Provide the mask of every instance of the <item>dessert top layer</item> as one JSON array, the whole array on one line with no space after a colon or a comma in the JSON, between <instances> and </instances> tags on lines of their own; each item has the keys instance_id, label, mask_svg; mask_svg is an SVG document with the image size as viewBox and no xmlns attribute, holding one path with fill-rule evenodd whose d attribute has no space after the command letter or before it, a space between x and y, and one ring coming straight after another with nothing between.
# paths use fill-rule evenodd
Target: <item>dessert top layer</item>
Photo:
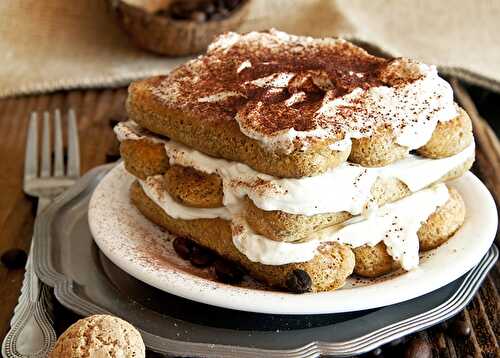
<instances>
[{"instance_id":1,"label":"dessert top layer","mask_svg":"<svg viewBox=\"0 0 500 358\"><path fill-rule=\"evenodd\" d=\"M203 121L237 121L242 132L274 150L278 148L288 151L303 149L318 140L368 136L380 127L392 127L398 143L412 149L420 147L428 141L438 121L449 120L457 115L450 86L438 76L435 68L402 58L386 59L373 56L362 49L342 39L316 39L309 37L295 36L274 30L267 32L252 32L245 34L227 33L218 37L209 47L207 53L189 62L151 84L151 91L162 104L172 109L196 116Z\"/></svg>"}]
</instances>

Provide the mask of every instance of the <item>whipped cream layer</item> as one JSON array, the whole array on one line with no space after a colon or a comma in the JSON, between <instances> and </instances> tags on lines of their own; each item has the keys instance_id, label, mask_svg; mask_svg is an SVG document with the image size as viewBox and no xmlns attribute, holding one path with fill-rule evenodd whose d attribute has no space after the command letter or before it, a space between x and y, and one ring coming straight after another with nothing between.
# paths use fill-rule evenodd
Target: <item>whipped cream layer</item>
<instances>
[{"instance_id":1,"label":"whipped cream layer","mask_svg":"<svg viewBox=\"0 0 500 358\"><path fill-rule=\"evenodd\" d=\"M330 227L313 234L310 241L302 243L290 243L273 241L255 233L251 229L243 220L239 219L233 225L233 244L252 261L270 265L280 265L295 262L307 262L315 256L320 245L330 242L336 242L348 245L354 248L365 245L374 246L382 241L386 245L388 254L406 270L410 270L418 266L419 260L419 242L417 234L420 227L436 209L448 201L449 193L445 184L438 184L426 189L422 190L396 202L385 205L373 212L367 217L355 217L341 224ZM279 251L279 255L274 253Z\"/></svg>"},{"instance_id":2,"label":"whipped cream layer","mask_svg":"<svg viewBox=\"0 0 500 358\"><path fill-rule=\"evenodd\" d=\"M221 218L231 222L234 246L252 261L270 265L279 265L308 261L314 257L321 245L330 242L337 242L355 247L366 245L372 246L383 241L387 247L388 253L408 271L418 265L418 241L417 232L420 226L437 208L448 200L449 195L445 184L440 184L424 189L447 173L463 164L474 156L474 143L459 154L447 158L431 159L412 156L382 168L367 168L347 163L318 176L295 179L282 179L257 172L244 164L211 157L176 142L153 136L146 131L140 131L135 123L125 122L116 126L115 131L120 140L148 140L163 144L171 165L175 164L193 168L206 173L219 175L223 180L224 206L219 208L200 208L190 207L177 203L164 188L163 176L159 175L139 181L145 193L171 217L184 220ZM322 213L347 211L354 215L365 214L312 234L307 242L291 243L274 241L256 233L245 223L243 199L246 195L262 210L279 210L296 214L311 215ZM379 208L369 206L372 186L378 177L397 178L406 184L416 194Z\"/></svg>"},{"instance_id":3,"label":"whipped cream layer","mask_svg":"<svg viewBox=\"0 0 500 358\"><path fill-rule=\"evenodd\" d=\"M235 118L245 135L261 142L265 147L289 152L295 149L307 149L309 143L315 139L335 138L342 131L345 138L369 137L378 127L392 127L397 144L413 149L423 146L430 138L438 122L450 120L458 115L451 86L439 76L436 67L403 58L387 60L371 56L359 48L341 39L316 39L309 37L295 36L271 29L269 33L252 32L242 35L231 33L220 36L209 48L208 56L233 50L250 49L269 51L280 49L291 57L299 55L306 58L309 50L314 69L309 69L306 63L294 69L285 59L286 66L280 71L278 65L275 72L266 71L264 76L245 82L243 87L255 87L273 94L282 93L281 89L287 89L289 95L283 93L285 106L276 110L277 115L285 108L301 102L314 101L309 94L321 92L323 97L319 108L309 114L308 123L270 123L267 115L257 107L265 104L265 99L253 98L244 89L239 91L242 98L249 98L259 101L252 111L239 110ZM263 64L242 57L240 66L236 69L237 73ZM316 64L314 56L327 57L327 52L332 56L328 66ZM338 60L335 55L345 53L345 60Z\"/></svg>"},{"instance_id":4,"label":"whipped cream layer","mask_svg":"<svg viewBox=\"0 0 500 358\"><path fill-rule=\"evenodd\" d=\"M453 92L450 85L446 81L439 77L436 67L418 63L403 59L397 59L385 70L387 74L382 71L382 76L396 77L409 82L393 86L377 86L367 89L357 88L344 96L336 97L327 92L322 105L315 115L322 117L325 121L334 123L346 133L346 137L357 138L368 137L378 128L388 126L392 128L398 144L411 149L416 149L426 144L429 140L438 122L446 122L456 117L459 113L453 99Z\"/></svg>"},{"instance_id":5,"label":"whipped cream layer","mask_svg":"<svg viewBox=\"0 0 500 358\"><path fill-rule=\"evenodd\" d=\"M443 79L439 77L436 67L404 59L396 59L386 68L381 71L381 78L389 78L398 83L375 86L365 89L358 87L339 97L337 89L326 90L320 107L311 114L310 122L315 124L305 130L298 130L293 127L269 132L263 131L262 122L267 115L260 107L267 105L260 100L251 111L245 112L241 111L235 116L241 131L247 136L257 140L267 148L280 150L288 153L295 149L307 150L309 143L317 139L335 138L341 132L344 139L369 137L379 128L391 128L398 144L411 150L419 148L428 142L438 122L446 122L460 115L453 99L453 92L450 85ZM271 75L251 82L267 89L278 89L286 86L295 76L290 73L280 73L274 81ZM307 100L307 93L302 95L295 93L285 100L285 106L290 106ZM315 73L310 73L311 80L314 84L317 78ZM358 77L363 75L351 71L350 75Z\"/></svg>"},{"instance_id":6,"label":"whipped cream layer","mask_svg":"<svg viewBox=\"0 0 500 358\"><path fill-rule=\"evenodd\" d=\"M153 199L155 203L159 206L170 216L176 219L190 220L197 219L206 219L221 218L230 220L232 216L226 207L212 208L199 208L183 205L175 201L164 187L164 179L162 175L150 176L144 180L138 179L141 186L147 196Z\"/></svg>"},{"instance_id":7,"label":"whipped cream layer","mask_svg":"<svg viewBox=\"0 0 500 358\"><path fill-rule=\"evenodd\" d=\"M278 178L258 172L244 164L211 157L177 142L163 140L170 163L193 168L199 171L210 174L217 174L223 179L224 205L231 206L244 196L248 196L258 208L267 211L278 210L292 214L313 215L345 211L355 215L362 213L370 201L372 186L378 178L397 178L407 185L410 190L414 192L426 187L435 182L452 170L462 165L474 157L475 147L474 142L460 153L446 158L432 159L411 155L404 159L381 168L365 168L355 164L345 163L318 176L298 178ZM162 139L157 137L151 137L143 132L135 132L137 125L131 122L117 124L115 131L119 139L138 139L151 138L154 142Z\"/></svg>"},{"instance_id":8,"label":"whipped cream layer","mask_svg":"<svg viewBox=\"0 0 500 358\"><path fill-rule=\"evenodd\" d=\"M154 176L144 181L139 180L145 194L170 216L177 219L190 220L194 219L223 217L231 222L232 238L234 246L251 261L269 265L280 265L310 261L317 253L320 246L332 242L337 242L354 248L366 245L373 246L381 242L385 243L388 254L406 270L410 270L418 266L419 258L419 243L417 233L420 227L435 210L449 199L449 192L445 184L437 184L427 189L422 190L396 202L385 205L377 210L370 211L369 215L355 217L341 224L326 228L313 234L307 242L290 243L271 240L253 231L242 216L242 207L236 202L229 207L209 209L188 207L175 202L162 186L162 176Z\"/></svg>"},{"instance_id":9,"label":"whipped cream layer","mask_svg":"<svg viewBox=\"0 0 500 358\"><path fill-rule=\"evenodd\" d=\"M138 125L136 122L130 120L125 122L119 122L113 129L114 132L117 138L120 142L127 140L147 140L154 143L167 143L168 139L152 132Z\"/></svg>"}]
</instances>

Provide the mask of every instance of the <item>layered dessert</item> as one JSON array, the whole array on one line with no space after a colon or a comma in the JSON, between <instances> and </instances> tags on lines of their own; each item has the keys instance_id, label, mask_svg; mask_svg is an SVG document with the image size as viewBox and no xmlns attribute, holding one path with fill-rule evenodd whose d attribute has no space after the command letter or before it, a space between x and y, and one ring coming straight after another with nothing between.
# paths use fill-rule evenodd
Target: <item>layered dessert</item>
<instances>
[{"instance_id":1,"label":"layered dessert","mask_svg":"<svg viewBox=\"0 0 500 358\"><path fill-rule=\"evenodd\" d=\"M400 269L409 271L418 267L420 252L438 247L450 238L465 221L465 206L458 192L447 186L445 182L461 176L471 167L475 153L470 118L454 101L451 86L439 76L435 67L404 58L388 59L377 57L344 40L301 37L273 30L243 34L227 33L217 38L209 47L207 53L183 65L167 75L135 82L130 86L127 107L130 120L115 127L126 170L137 179L130 189L131 201L144 216L174 234L192 241L241 266L252 277L270 286L297 292L316 292L338 289L352 273L373 278Z\"/></svg>"}]
</instances>

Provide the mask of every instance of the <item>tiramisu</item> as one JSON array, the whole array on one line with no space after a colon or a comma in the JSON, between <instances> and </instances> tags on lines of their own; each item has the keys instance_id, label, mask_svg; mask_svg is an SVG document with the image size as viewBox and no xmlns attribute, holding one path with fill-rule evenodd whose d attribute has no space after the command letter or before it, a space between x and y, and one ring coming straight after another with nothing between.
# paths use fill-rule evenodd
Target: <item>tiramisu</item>
<instances>
[{"instance_id":1,"label":"tiramisu","mask_svg":"<svg viewBox=\"0 0 500 358\"><path fill-rule=\"evenodd\" d=\"M465 208L460 195L442 183L466 173L475 158L470 118L453 100L453 93L448 83L439 77L435 67L403 58L387 59L373 56L345 40L299 37L272 30L245 34L228 33L218 37L205 54L185 64L168 75L135 82L130 86L127 106L130 120L115 127L126 169L137 178L131 189L131 200L146 217L175 234L187 238L242 266L251 276L272 286L301 292L330 290L341 287L351 273L372 277L400 268L410 270L418 266L419 252L439 246L458 230L465 218ZM301 282L299 291L294 283Z\"/></svg>"}]
</instances>

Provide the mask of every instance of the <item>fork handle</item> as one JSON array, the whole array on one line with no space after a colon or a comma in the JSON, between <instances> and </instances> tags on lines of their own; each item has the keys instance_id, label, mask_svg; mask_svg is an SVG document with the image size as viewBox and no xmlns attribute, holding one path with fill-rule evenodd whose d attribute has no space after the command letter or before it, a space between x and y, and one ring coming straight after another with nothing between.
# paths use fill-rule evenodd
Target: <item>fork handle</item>
<instances>
[{"instance_id":1,"label":"fork handle","mask_svg":"<svg viewBox=\"0 0 500 358\"><path fill-rule=\"evenodd\" d=\"M53 325L50 289L39 280L34 271L33 264L33 242L35 238L33 237L26 267L26 271L21 290L21 294L11 322L11 328L5 337L2 346L2 352L3 356L8 358L47 357L54 345L56 340L56 335ZM40 198L38 202L37 215L50 203L50 199L46 198Z\"/></svg>"}]
</instances>

